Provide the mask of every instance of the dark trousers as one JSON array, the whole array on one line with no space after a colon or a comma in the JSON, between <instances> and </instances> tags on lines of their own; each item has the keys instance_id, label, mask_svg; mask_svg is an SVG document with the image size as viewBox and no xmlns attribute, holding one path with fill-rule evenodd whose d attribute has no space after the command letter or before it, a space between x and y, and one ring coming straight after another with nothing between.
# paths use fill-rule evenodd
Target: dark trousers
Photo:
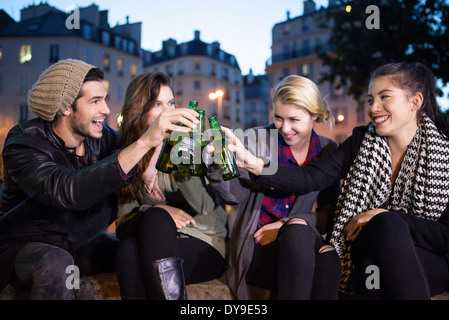
<instances>
[{"instance_id":1,"label":"dark trousers","mask_svg":"<svg viewBox=\"0 0 449 320\"><path fill-rule=\"evenodd\" d=\"M15 262L16 285L27 287L31 286L31 299L36 300L67 300L71 299L71 290L76 290L71 285L70 277L76 275L72 266L76 267L80 275L87 275L96 274L102 272L114 272L115 252L119 241L114 237L108 234L101 234L88 243L79 248L76 252L74 256L64 249L50 244L39 242L29 242L20 249L16 257Z\"/></svg>"},{"instance_id":2,"label":"dark trousers","mask_svg":"<svg viewBox=\"0 0 449 320\"><path fill-rule=\"evenodd\" d=\"M224 271L225 261L218 251L206 242L192 237L178 237L176 225L168 212L160 208L151 208L145 212L137 213L135 217L123 223L117 230L117 234L121 241L116 258L116 270L122 297L129 299L147 299L146 286L151 286L151 281L146 281L146 270L151 270L153 261L170 257L179 257L183 259L183 268L186 284L208 281L220 277Z\"/></svg>"},{"instance_id":3,"label":"dark trousers","mask_svg":"<svg viewBox=\"0 0 449 320\"><path fill-rule=\"evenodd\" d=\"M307 300L333 300L338 298L338 289L341 273L341 264L338 255L334 249L320 253L320 248L324 245L318 232L308 225L285 223L280 229L276 241L266 246L256 245L250 267L246 275L246 280L248 284L259 286L271 290L272 298L284 300L290 299Z\"/></svg>"},{"instance_id":4,"label":"dark trousers","mask_svg":"<svg viewBox=\"0 0 449 320\"><path fill-rule=\"evenodd\" d=\"M351 257L355 267L355 285L356 293L363 298L370 299L428 299L432 296L448 289L449 273L449 268L446 257L415 246L407 224L400 215L390 212L385 212L374 216L363 228L351 246ZM379 271L379 289L367 284L366 282L374 283L374 271L366 268L371 265L377 267Z\"/></svg>"}]
</instances>

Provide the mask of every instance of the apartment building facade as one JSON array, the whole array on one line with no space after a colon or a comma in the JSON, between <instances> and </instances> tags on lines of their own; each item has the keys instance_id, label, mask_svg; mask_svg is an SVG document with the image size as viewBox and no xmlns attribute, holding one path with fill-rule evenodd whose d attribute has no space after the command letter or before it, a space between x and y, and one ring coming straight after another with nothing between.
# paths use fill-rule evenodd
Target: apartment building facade
<instances>
[{"instance_id":1,"label":"apartment building facade","mask_svg":"<svg viewBox=\"0 0 449 320\"><path fill-rule=\"evenodd\" d=\"M267 74L258 75L254 75L251 68L249 74L244 76L244 108L245 112L244 121L244 129L246 129L258 126L262 126L270 123L269 113L270 105L269 103L270 99L270 90L268 78Z\"/></svg>"},{"instance_id":2,"label":"apartment building facade","mask_svg":"<svg viewBox=\"0 0 449 320\"><path fill-rule=\"evenodd\" d=\"M318 84L320 73L326 70L315 50L331 51L327 44L331 30L319 27L317 22L316 17L324 12L325 8L317 8L314 0L305 0L303 14L292 18L288 11L285 21L275 24L272 30L272 56L266 67L266 71L268 75L271 88L283 78L291 74L295 74L307 77ZM319 85L320 91L331 109L336 120L336 125L332 132L325 126L320 124L315 126L317 133L330 137L339 142L350 136L354 127L359 125L363 125L367 123L366 109L358 107L358 103L353 99L345 95L345 87L338 84L327 82ZM329 0L329 5L335 5L335 1Z\"/></svg>"},{"instance_id":3,"label":"apartment building facade","mask_svg":"<svg viewBox=\"0 0 449 320\"><path fill-rule=\"evenodd\" d=\"M206 43L200 39L200 31L194 30L194 40L180 43L173 39L163 41L161 50L155 52L143 51L143 71L148 72L162 71L169 74L172 79L173 88L175 93L177 107L187 107L189 100L193 99L198 101L200 109L205 109L207 118L216 114L221 125L232 128L244 128L244 95L243 78L236 57L222 50L219 42Z\"/></svg>"},{"instance_id":4,"label":"apartment building facade","mask_svg":"<svg viewBox=\"0 0 449 320\"><path fill-rule=\"evenodd\" d=\"M88 7L75 9L71 12L67 13L46 4L32 5L21 10L21 19L17 22L10 18L4 11L0 9L0 148L4 147L3 143L9 129L17 123L34 117L27 104L27 93L44 69L61 59L71 58L83 60L102 69L105 73L105 83L108 90L108 106L112 110L106 122L113 128L117 129L117 117L122 107L126 87L133 76L141 72L141 23L128 23L111 28L108 23L108 10L99 11L98 6L94 4ZM69 15L75 14L75 10L79 10L73 18L79 17L78 26ZM70 28L70 23L78 27Z\"/></svg>"}]
</instances>

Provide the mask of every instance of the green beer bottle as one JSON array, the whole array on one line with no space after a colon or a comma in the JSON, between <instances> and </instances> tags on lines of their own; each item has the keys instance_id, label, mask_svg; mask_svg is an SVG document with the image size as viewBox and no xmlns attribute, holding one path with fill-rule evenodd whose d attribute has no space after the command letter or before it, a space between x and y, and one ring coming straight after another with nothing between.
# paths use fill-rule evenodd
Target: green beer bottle
<instances>
[{"instance_id":1,"label":"green beer bottle","mask_svg":"<svg viewBox=\"0 0 449 320\"><path fill-rule=\"evenodd\" d=\"M215 115L209 118L209 122L211 131L214 138L213 144L214 148L214 166L216 166L222 176L223 180L228 180L239 177L240 173L233 153L226 148L229 143L221 129L221 127Z\"/></svg>"},{"instance_id":2,"label":"green beer bottle","mask_svg":"<svg viewBox=\"0 0 449 320\"><path fill-rule=\"evenodd\" d=\"M170 173L174 170L178 170L177 166L171 161L171 153L174 146L179 143L182 137L177 137L179 139L173 140L169 137L164 140L162 149L159 155L158 160L156 164L156 169L166 173ZM190 100L188 108L197 111L198 103L196 100ZM179 126L183 124L178 123Z\"/></svg>"},{"instance_id":3,"label":"green beer bottle","mask_svg":"<svg viewBox=\"0 0 449 320\"><path fill-rule=\"evenodd\" d=\"M205 164L202 160L202 153L204 148L208 142L205 137L206 119L204 110L197 110L199 123L196 128L191 130L189 133L189 137L185 137L179 142L174 150L172 156L177 156L180 162L178 165L178 170L185 176L205 176L207 173L207 168Z\"/></svg>"},{"instance_id":4,"label":"green beer bottle","mask_svg":"<svg viewBox=\"0 0 449 320\"><path fill-rule=\"evenodd\" d=\"M191 100L190 99L188 108L193 109L196 111L198 110L198 102L195 100Z\"/></svg>"}]
</instances>

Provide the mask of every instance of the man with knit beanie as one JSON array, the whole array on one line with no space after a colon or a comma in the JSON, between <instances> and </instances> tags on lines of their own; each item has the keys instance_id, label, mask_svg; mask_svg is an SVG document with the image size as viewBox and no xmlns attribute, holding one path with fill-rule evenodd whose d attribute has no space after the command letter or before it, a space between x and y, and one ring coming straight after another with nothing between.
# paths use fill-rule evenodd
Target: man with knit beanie
<instances>
[{"instance_id":1,"label":"man with knit beanie","mask_svg":"<svg viewBox=\"0 0 449 320\"><path fill-rule=\"evenodd\" d=\"M66 59L55 63L43 72L28 94L28 105L37 118L18 124L9 131L2 154L4 162L4 181L0 194L0 292L7 284L30 285L32 299L70 299L72 295L69 277L77 267L81 275L113 270L115 250L118 241L102 232L116 219L116 191L134 181L133 168L145 154L163 141L173 131L187 132L197 126L196 112L186 108L163 111L151 127L133 144L122 150L118 150L118 133L104 123L110 111L106 103L107 94L101 70L80 60ZM186 126L175 125L180 122Z\"/></svg>"}]
</instances>

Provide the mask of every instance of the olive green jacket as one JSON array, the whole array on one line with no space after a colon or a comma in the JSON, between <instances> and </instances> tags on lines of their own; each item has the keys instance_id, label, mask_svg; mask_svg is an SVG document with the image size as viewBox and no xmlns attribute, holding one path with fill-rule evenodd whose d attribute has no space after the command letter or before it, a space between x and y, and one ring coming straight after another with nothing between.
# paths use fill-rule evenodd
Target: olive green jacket
<instances>
[{"instance_id":1,"label":"olive green jacket","mask_svg":"<svg viewBox=\"0 0 449 320\"><path fill-rule=\"evenodd\" d=\"M185 177L176 172L169 174L159 172L158 184L160 189L166 197L166 201L157 201L149 197L143 185L135 200L129 203L119 205L117 225L132 217L131 213L134 208L139 207L139 211L144 211L153 206L159 204L168 205L182 209L192 216L196 222L196 226L190 225L177 230L180 233L200 239L214 247L225 258L225 239L227 235L227 215L223 207L215 202L213 195L207 189L204 180L200 177Z\"/></svg>"}]
</instances>

